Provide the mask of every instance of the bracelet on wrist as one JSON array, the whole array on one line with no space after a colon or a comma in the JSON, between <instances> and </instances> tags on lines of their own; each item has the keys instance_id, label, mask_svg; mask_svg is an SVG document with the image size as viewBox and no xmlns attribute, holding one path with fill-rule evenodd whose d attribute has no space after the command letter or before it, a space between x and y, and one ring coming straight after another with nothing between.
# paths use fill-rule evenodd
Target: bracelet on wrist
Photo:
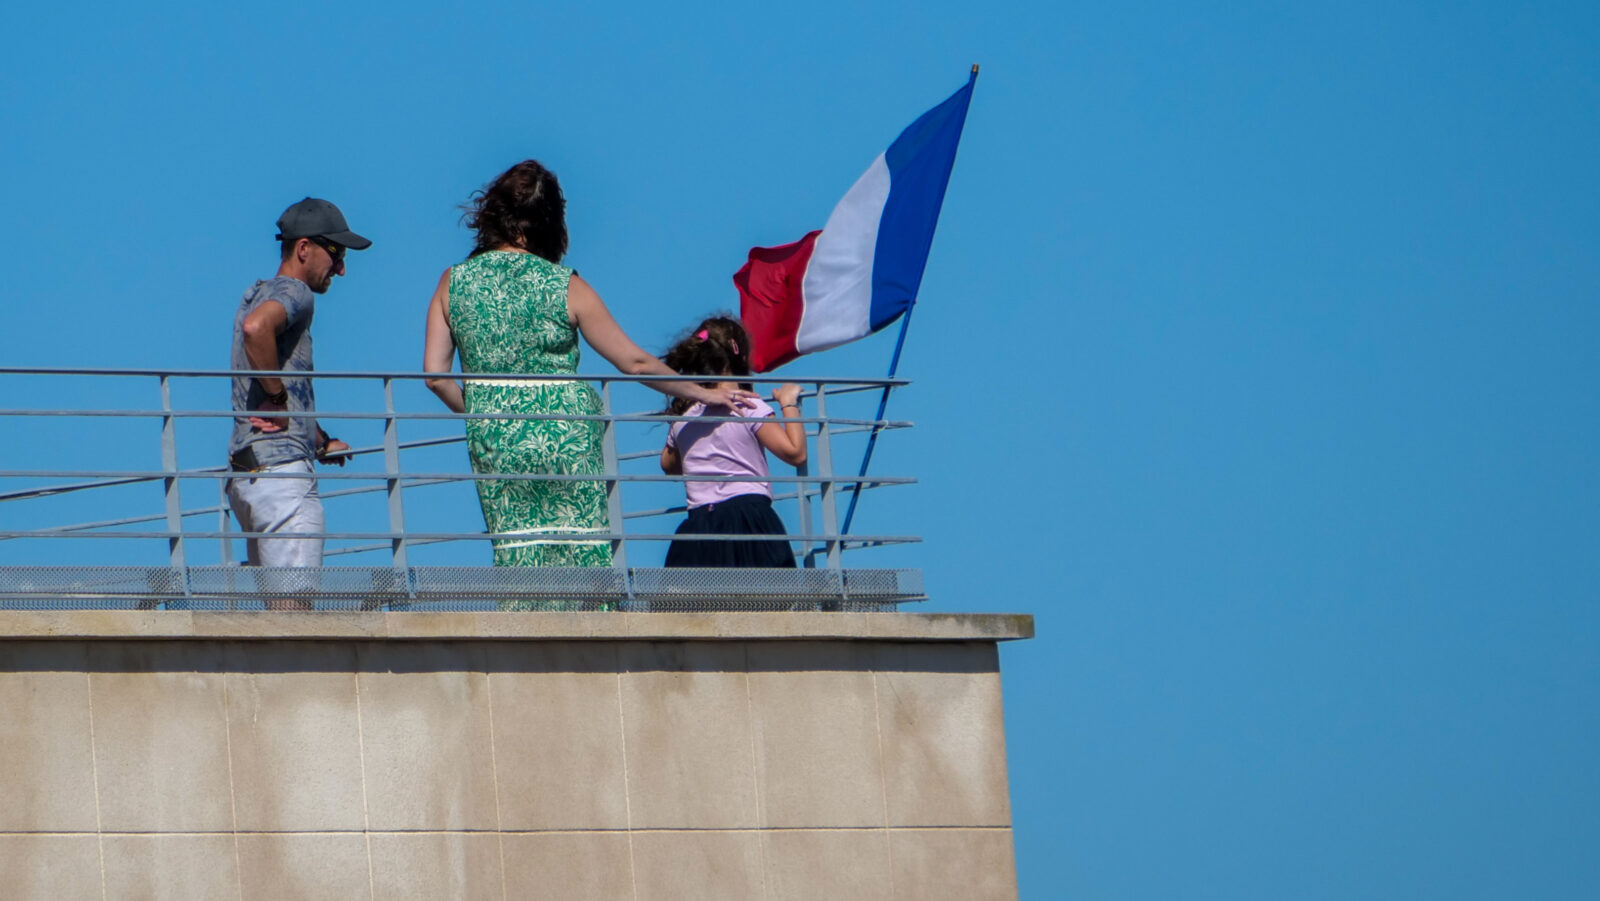
<instances>
[{"instance_id":1,"label":"bracelet on wrist","mask_svg":"<svg viewBox=\"0 0 1600 901\"><path fill-rule=\"evenodd\" d=\"M278 392L265 394L265 400L270 403L277 405L287 406L288 396L288 392L286 386Z\"/></svg>"}]
</instances>

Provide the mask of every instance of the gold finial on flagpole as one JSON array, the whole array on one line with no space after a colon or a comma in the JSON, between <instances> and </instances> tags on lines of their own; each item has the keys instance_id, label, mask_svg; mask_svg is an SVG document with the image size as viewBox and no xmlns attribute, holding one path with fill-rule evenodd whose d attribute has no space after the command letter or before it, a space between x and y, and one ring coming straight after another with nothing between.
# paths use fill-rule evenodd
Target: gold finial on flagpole
<instances>
[{"instance_id":1,"label":"gold finial on flagpole","mask_svg":"<svg viewBox=\"0 0 1600 901\"><path fill-rule=\"evenodd\" d=\"M979 72L979 63L973 63L971 71L971 75L976 76Z\"/></svg>"}]
</instances>

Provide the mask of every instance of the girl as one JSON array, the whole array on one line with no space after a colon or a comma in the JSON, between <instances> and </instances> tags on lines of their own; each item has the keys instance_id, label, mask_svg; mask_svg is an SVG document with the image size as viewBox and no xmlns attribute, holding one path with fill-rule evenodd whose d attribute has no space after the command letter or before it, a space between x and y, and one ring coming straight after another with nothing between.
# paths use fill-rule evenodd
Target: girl
<instances>
[{"instance_id":1,"label":"girl","mask_svg":"<svg viewBox=\"0 0 1600 901\"><path fill-rule=\"evenodd\" d=\"M767 450L788 464L801 465L808 459L804 426L796 420L775 421L773 407L756 397L737 400L737 406L712 405L676 398L667 410L674 415L744 417L742 422L678 421L672 425L660 458L661 469L667 474L768 477ZM785 535L784 525L772 508L770 484L764 481L685 481L689 516L675 534ZM717 317L704 320L690 336L678 342L665 356L665 363L679 374L721 376L723 381L705 384L720 390L742 388L732 377L749 375L749 337L737 319ZM736 540L672 541L666 560L667 567L795 567L795 561L786 540ZM772 394L784 416L800 416L798 384L784 384Z\"/></svg>"}]
</instances>

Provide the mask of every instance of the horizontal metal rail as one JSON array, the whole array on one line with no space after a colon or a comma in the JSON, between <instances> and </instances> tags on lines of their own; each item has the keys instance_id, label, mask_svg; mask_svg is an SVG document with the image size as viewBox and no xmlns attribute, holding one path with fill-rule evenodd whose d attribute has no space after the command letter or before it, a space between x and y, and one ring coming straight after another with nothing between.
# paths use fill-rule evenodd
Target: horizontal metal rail
<instances>
[{"instance_id":1,"label":"horizontal metal rail","mask_svg":"<svg viewBox=\"0 0 1600 901\"><path fill-rule=\"evenodd\" d=\"M167 474L163 471L136 477L110 479L63 485L57 485L0 493L0 502L57 495L92 489L144 483L165 478ZM465 436L452 437L404 442L399 445L399 450L405 450L465 443ZM460 478L408 479L406 487L446 483L477 477L464 476ZM641 459L656 459L659 455L659 449L619 455L619 461L624 462ZM385 452L383 447L361 447L348 450L343 456L352 458ZM363 493L383 489L350 489L339 492L323 492L324 498L347 494ZM28 470L28 477L65 477L57 471L40 471ZM228 468L222 465L185 471L186 473L227 472ZM870 426L836 430L835 436L852 433L871 432ZM186 516L201 512L216 512L215 508L204 508L199 511L185 512ZM865 483L862 488L874 487L874 483ZM681 507L666 512L683 512ZM895 425L891 428L903 428L907 425ZM817 437L813 431L807 438ZM774 500L784 499L774 495ZM789 499L795 495L784 495Z\"/></svg>"},{"instance_id":2,"label":"horizontal metal rail","mask_svg":"<svg viewBox=\"0 0 1600 901\"><path fill-rule=\"evenodd\" d=\"M746 417L728 416L670 416L663 414L541 414L536 417L512 413L407 413L395 415L377 412L315 410L311 411L272 411L268 417L275 419L347 420L355 421L400 419L410 421L524 420L532 418L551 421L669 424L687 419L716 423L749 421ZM153 410L47 410L0 409L0 417L105 418L240 419L241 413L230 410L167 411ZM828 422L859 428L899 429L912 427L910 422L863 419L833 419ZM823 420L813 417L789 417L804 424L820 424Z\"/></svg>"},{"instance_id":3,"label":"horizontal metal rail","mask_svg":"<svg viewBox=\"0 0 1600 901\"><path fill-rule=\"evenodd\" d=\"M637 375L608 373L568 374L534 373L433 373L410 370L384 371L346 371L321 369L311 372L291 372L288 377L320 380L401 380L422 381L436 379L468 380L476 378L493 378L497 380L553 381L568 382L575 380L598 383L706 382L706 376L690 375ZM225 379L284 376L283 370L114 368L108 367L32 367L0 366L0 376L106 376L129 377ZM737 381L758 384L797 383L826 386L829 394L852 392L873 392L910 385L912 381L902 378L800 377L752 374L735 376Z\"/></svg>"},{"instance_id":4,"label":"horizontal metal rail","mask_svg":"<svg viewBox=\"0 0 1600 901\"><path fill-rule=\"evenodd\" d=\"M408 473L406 478L442 481L615 481L671 483L698 482L799 484L877 482L884 484L913 484L916 480L910 477L876 476L728 476L621 473L572 474L554 473ZM62 477L67 478L100 478L148 482L171 477L208 480L259 479L361 481L379 480L389 477L386 473L323 471L311 476L295 473L271 472L236 472L214 468L168 471L156 470L0 470L0 478Z\"/></svg>"},{"instance_id":5,"label":"horizontal metal rail","mask_svg":"<svg viewBox=\"0 0 1600 901\"><path fill-rule=\"evenodd\" d=\"M147 540L185 538L189 539L284 538L284 533L240 531L190 530L176 531L145 531L61 532L46 534L17 530L0 530L0 538L44 538L90 540ZM295 532L292 537L313 539L390 540L398 538L442 540L520 540L530 538L528 532L441 532L407 531L398 532L341 530L337 531ZM574 543L609 541L708 541L751 540L752 536L745 534L719 533L676 534L668 533L541 531L536 534L539 541ZM896 543L919 543L921 537L909 535L848 536L837 533L789 533L781 536L773 536L773 540L831 542L849 539Z\"/></svg>"}]
</instances>

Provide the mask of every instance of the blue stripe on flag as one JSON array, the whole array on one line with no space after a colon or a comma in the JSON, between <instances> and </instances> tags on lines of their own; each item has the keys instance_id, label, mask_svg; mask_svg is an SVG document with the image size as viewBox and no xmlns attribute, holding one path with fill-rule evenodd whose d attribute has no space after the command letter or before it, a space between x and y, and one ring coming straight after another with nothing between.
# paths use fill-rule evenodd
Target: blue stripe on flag
<instances>
[{"instance_id":1,"label":"blue stripe on flag","mask_svg":"<svg viewBox=\"0 0 1600 901\"><path fill-rule=\"evenodd\" d=\"M915 302L973 89L973 79L938 106L928 111L901 133L884 155L891 179L890 192L881 215L874 256L870 327L874 332L891 323Z\"/></svg>"}]
</instances>

